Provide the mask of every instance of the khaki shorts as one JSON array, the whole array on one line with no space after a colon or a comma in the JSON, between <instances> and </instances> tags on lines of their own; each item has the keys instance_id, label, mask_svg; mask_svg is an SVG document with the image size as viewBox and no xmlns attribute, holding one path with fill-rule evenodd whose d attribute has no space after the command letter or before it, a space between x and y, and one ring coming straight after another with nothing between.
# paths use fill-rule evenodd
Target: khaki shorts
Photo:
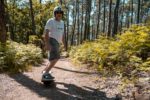
<instances>
[{"instance_id":1,"label":"khaki shorts","mask_svg":"<svg viewBox=\"0 0 150 100\"><path fill-rule=\"evenodd\" d=\"M60 48L58 41L57 40L53 38L49 38L49 42L51 49L48 53L48 57L49 61L57 59L61 58L60 57L60 53L59 46Z\"/></svg>"}]
</instances>

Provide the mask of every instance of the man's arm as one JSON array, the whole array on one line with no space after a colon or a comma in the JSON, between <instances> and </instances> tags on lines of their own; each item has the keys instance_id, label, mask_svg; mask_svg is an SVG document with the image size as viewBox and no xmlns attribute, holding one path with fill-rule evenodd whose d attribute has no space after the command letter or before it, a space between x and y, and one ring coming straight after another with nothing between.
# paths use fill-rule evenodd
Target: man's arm
<instances>
[{"instance_id":1,"label":"man's arm","mask_svg":"<svg viewBox=\"0 0 150 100\"><path fill-rule=\"evenodd\" d=\"M45 29L44 36L45 43L48 44L48 40L49 36L48 37L49 33L49 30L47 29Z\"/></svg>"},{"instance_id":2,"label":"man's arm","mask_svg":"<svg viewBox=\"0 0 150 100\"><path fill-rule=\"evenodd\" d=\"M44 35L45 47L46 50L50 50L49 39L49 30L47 29L45 29Z\"/></svg>"}]
</instances>

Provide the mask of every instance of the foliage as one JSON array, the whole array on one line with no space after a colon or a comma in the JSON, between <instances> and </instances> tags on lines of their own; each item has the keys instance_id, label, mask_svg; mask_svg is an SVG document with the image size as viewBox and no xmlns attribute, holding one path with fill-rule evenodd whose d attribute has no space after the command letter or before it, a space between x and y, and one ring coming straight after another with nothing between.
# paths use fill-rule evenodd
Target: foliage
<instances>
[{"instance_id":1,"label":"foliage","mask_svg":"<svg viewBox=\"0 0 150 100\"><path fill-rule=\"evenodd\" d=\"M99 37L101 38L95 42L86 42L82 45L78 46L77 48L73 47L70 52L71 56L74 60L78 60L85 63L91 62L98 63L106 57L107 53L107 52L104 51L107 49L107 48L110 42L111 41L107 41L107 39L103 37Z\"/></svg>"},{"instance_id":2,"label":"foliage","mask_svg":"<svg viewBox=\"0 0 150 100\"><path fill-rule=\"evenodd\" d=\"M42 60L42 58L41 49L31 44L25 45L23 45L23 44L10 41L8 41L6 47L2 49L5 49L4 52L0 52L1 53L0 58L1 59L2 59L0 64L2 65L1 68L1 70L5 70L13 72L16 72L28 70L29 66L32 64L36 64L41 62Z\"/></svg>"},{"instance_id":3,"label":"foliage","mask_svg":"<svg viewBox=\"0 0 150 100\"><path fill-rule=\"evenodd\" d=\"M42 47L42 40L36 35L30 35L29 38L29 43L32 44L36 45L37 46Z\"/></svg>"},{"instance_id":4,"label":"foliage","mask_svg":"<svg viewBox=\"0 0 150 100\"><path fill-rule=\"evenodd\" d=\"M150 35L149 33L150 29L146 26L145 26L134 25L127 30L125 30L121 35L117 35L115 39L109 39L104 37L100 37L97 41L91 42L85 42L84 44L77 47L73 47L71 51L70 52L71 57L74 61L78 61L86 63L90 63L97 64L97 68L101 71L111 72L113 71L120 74L121 73L123 73L125 75L130 75L130 72L131 74L133 70L149 70L148 68L149 64L149 60L148 60L150 49Z\"/></svg>"},{"instance_id":5,"label":"foliage","mask_svg":"<svg viewBox=\"0 0 150 100\"><path fill-rule=\"evenodd\" d=\"M43 30L47 20L52 17L53 17L53 9L55 5L55 3L48 2L45 4L40 4L38 1L34 0L33 3L34 14L35 18L34 18L36 26L36 33L32 33L32 26L29 3L27 1L20 3L18 2L20 1L13 2L15 1L9 1L7 4L7 10L6 8L8 15L7 14L8 19L7 22L9 25L9 31L11 35L11 39L13 36L13 40L19 42L28 43L28 35L32 35L35 34L39 36L40 37L42 33L43 35ZM23 4L21 5L16 5L18 4Z\"/></svg>"},{"instance_id":6,"label":"foliage","mask_svg":"<svg viewBox=\"0 0 150 100\"><path fill-rule=\"evenodd\" d=\"M5 57L4 52L5 50L2 44L0 42L0 71L3 70L4 66L5 67L4 63L5 65L5 59L4 61Z\"/></svg>"}]
</instances>

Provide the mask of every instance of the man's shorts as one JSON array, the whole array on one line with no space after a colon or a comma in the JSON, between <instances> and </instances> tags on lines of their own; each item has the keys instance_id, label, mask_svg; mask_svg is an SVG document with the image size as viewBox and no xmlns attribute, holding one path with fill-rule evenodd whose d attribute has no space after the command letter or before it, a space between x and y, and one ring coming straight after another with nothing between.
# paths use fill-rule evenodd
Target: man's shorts
<instances>
[{"instance_id":1,"label":"man's shorts","mask_svg":"<svg viewBox=\"0 0 150 100\"><path fill-rule=\"evenodd\" d=\"M58 59L60 58L60 54L59 47L60 47L58 41L57 40L53 38L49 38L49 43L51 48L49 52L48 53L48 57L49 61L53 60Z\"/></svg>"}]
</instances>

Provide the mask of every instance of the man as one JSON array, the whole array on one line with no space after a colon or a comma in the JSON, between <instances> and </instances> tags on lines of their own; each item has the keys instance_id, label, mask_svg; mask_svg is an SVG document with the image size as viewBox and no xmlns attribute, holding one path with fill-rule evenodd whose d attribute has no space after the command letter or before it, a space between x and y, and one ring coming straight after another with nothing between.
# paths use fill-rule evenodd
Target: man
<instances>
[{"instance_id":1,"label":"man","mask_svg":"<svg viewBox=\"0 0 150 100\"><path fill-rule=\"evenodd\" d=\"M64 22L62 21L63 11L61 7L59 6L58 6L54 8L54 18L49 19L46 24L45 29L44 35L45 43L45 48L48 52L48 56L49 62L48 66L44 69L42 79L42 81L47 80L55 78L49 74L50 70L52 69L59 59L60 57L59 49L59 45L62 41L64 45L65 44L64 39ZM64 46L65 48L65 45Z\"/></svg>"}]
</instances>

